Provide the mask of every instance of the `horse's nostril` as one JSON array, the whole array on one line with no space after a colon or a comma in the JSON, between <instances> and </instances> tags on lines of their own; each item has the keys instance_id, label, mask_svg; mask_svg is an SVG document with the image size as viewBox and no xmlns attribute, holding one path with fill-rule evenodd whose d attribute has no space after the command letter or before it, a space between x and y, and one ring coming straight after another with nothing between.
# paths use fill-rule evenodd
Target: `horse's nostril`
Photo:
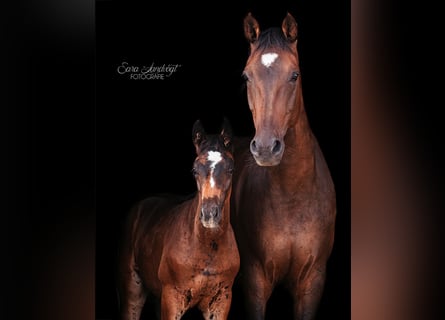
<instances>
[{"instance_id":1,"label":"horse's nostril","mask_svg":"<svg viewBox=\"0 0 445 320\"><path fill-rule=\"evenodd\" d=\"M252 140L250 146L251 152L256 153L257 153L257 145L255 140Z\"/></svg>"},{"instance_id":2,"label":"horse's nostril","mask_svg":"<svg viewBox=\"0 0 445 320\"><path fill-rule=\"evenodd\" d=\"M203 208L201 211L200 219L202 220L206 220L218 218L220 211L218 206L213 206L215 207L207 207L207 209Z\"/></svg>"},{"instance_id":3,"label":"horse's nostril","mask_svg":"<svg viewBox=\"0 0 445 320\"><path fill-rule=\"evenodd\" d=\"M211 216L214 218L218 216L218 207L213 207L215 208L212 208L211 212Z\"/></svg>"},{"instance_id":4,"label":"horse's nostril","mask_svg":"<svg viewBox=\"0 0 445 320\"><path fill-rule=\"evenodd\" d=\"M280 141L279 140L275 140L272 148L272 153L277 154L281 151L281 147L282 145Z\"/></svg>"}]
</instances>

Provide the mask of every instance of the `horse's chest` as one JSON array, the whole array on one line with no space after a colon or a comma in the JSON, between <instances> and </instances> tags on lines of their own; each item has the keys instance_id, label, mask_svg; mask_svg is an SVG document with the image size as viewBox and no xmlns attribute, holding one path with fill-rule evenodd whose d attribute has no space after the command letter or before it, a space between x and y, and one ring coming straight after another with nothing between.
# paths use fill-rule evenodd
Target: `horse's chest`
<instances>
[{"instance_id":1,"label":"horse's chest","mask_svg":"<svg viewBox=\"0 0 445 320\"><path fill-rule=\"evenodd\" d=\"M224 254L223 249L215 245L209 250L203 250L199 248L193 249L189 248L186 250L176 250L163 257L161 261L159 274L162 282L172 282L191 286L205 290L213 287L215 282L221 281L225 279L233 278L236 273L239 262L239 257L228 254Z\"/></svg>"},{"instance_id":2,"label":"horse's chest","mask_svg":"<svg viewBox=\"0 0 445 320\"><path fill-rule=\"evenodd\" d=\"M239 239L243 242L247 240L249 244L248 247L255 251L272 256L286 256L298 245L302 245L302 242L308 234L316 233L320 228L319 223L315 218L313 201L309 198L294 198L290 196L288 198L282 197L271 198L267 197L259 198L257 202L244 203L239 218L242 220Z\"/></svg>"}]
</instances>

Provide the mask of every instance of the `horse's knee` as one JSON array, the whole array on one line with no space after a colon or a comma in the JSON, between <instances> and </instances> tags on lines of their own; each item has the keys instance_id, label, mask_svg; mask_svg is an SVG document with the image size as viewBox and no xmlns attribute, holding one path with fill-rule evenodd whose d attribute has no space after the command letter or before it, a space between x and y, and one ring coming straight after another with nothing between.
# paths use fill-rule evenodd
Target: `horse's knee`
<instances>
[{"instance_id":1,"label":"horse's knee","mask_svg":"<svg viewBox=\"0 0 445 320\"><path fill-rule=\"evenodd\" d=\"M315 316L324 290L325 276L325 270L322 268L311 268L308 272L304 280L298 284L298 286L294 291L294 309L295 319L300 320L312 320Z\"/></svg>"},{"instance_id":2,"label":"horse's knee","mask_svg":"<svg viewBox=\"0 0 445 320\"><path fill-rule=\"evenodd\" d=\"M311 285L311 287L321 287L322 290L323 288L326 276L326 272L325 268L320 268L314 267L308 279L310 281Z\"/></svg>"}]
</instances>

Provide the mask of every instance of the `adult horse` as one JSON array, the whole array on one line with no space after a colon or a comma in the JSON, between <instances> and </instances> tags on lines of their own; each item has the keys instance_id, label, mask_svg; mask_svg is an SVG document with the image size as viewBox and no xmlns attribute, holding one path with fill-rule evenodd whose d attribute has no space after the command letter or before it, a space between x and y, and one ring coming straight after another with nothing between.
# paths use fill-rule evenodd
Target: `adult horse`
<instances>
[{"instance_id":1,"label":"adult horse","mask_svg":"<svg viewBox=\"0 0 445 320\"><path fill-rule=\"evenodd\" d=\"M288 13L282 22L281 28L270 28L262 32L256 19L249 13L244 20L244 33L250 44L250 53L243 74L246 81L248 102L255 127L255 138L236 143L235 150L236 166L233 184L232 209L232 220L241 256L241 270L240 274L246 301L246 310L249 319L264 319L267 302L277 285L284 285L292 295L294 319L303 320L314 319L324 287L327 262L333 246L336 210L336 199L334 186L329 170L317 141L311 130L304 107L297 47L297 25L295 19Z\"/></svg>"},{"instance_id":2,"label":"adult horse","mask_svg":"<svg viewBox=\"0 0 445 320\"><path fill-rule=\"evenodd\" d=\"M191 308L197 306L206 320L226 319L231 305L233 280L238 272L240 260L236 242L230 222L230 200L234 162L232 151L230 123L225 122L220 135L207 135L198 119L193 126L193 141L197 155L192 169L197 185L197 191L193 197L186 200L176 196L149 197L136 205L131 212L126 223L120 254L119 288L121 320L139 320L147 296L154 297L158 307L158 317L164 320L178 320Z\"/></svg>"}]
</instances>

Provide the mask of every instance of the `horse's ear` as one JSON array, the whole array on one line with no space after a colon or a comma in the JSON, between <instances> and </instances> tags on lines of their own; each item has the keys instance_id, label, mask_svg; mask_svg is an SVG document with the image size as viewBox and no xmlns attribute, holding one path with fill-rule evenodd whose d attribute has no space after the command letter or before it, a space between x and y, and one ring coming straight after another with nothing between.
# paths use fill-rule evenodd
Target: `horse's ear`
<instances>
[{"instance_id":1,"label":"horse's ear","mask_svg":"<svg viewBox=\"0 0 445 320\"><path fill-rule=\"evenodd\" d=\"M224 118L221 132L220 134L223 139L224 146L227 148L231 148L232 146L232 140L233 136L232 129L230 122L225 116Z\"/></svg>"},{"instance_id":2,"label":"horse's ear","mask_svg":"<svg viewBox=\"0 0 445 320\"><path fill-rule=\"evenodd\" d=\"M204 129L200 120L196 120L193 126L192 133L192 140L195 147L197 151L198 149L201 144L205 139L206 134Z\"/></svg>"},{"instance_id":3,"label":"horse's ear","mask_svg":"<svg viewBox=\"0 0 445 320\"><path fill-rule=\"evenodd\" d=\"M253 17L251 13L249 12L244 19L244 33L246 38L250 43L254 43L258 38L260 33L260 29L257 20Z\"/></svg>"},{"instance_id":4,"label":"horse's ear","mask_svg":"<svg viewBox=\"0 0 445 320\"><path fill-rule=\"evenodd\" d=\"M293 43L297 40L298 32L297 24L293 16L288 12L282 23L282 30L284 34L284 35L288 41Z\"/></svg>"}]
</instances>

